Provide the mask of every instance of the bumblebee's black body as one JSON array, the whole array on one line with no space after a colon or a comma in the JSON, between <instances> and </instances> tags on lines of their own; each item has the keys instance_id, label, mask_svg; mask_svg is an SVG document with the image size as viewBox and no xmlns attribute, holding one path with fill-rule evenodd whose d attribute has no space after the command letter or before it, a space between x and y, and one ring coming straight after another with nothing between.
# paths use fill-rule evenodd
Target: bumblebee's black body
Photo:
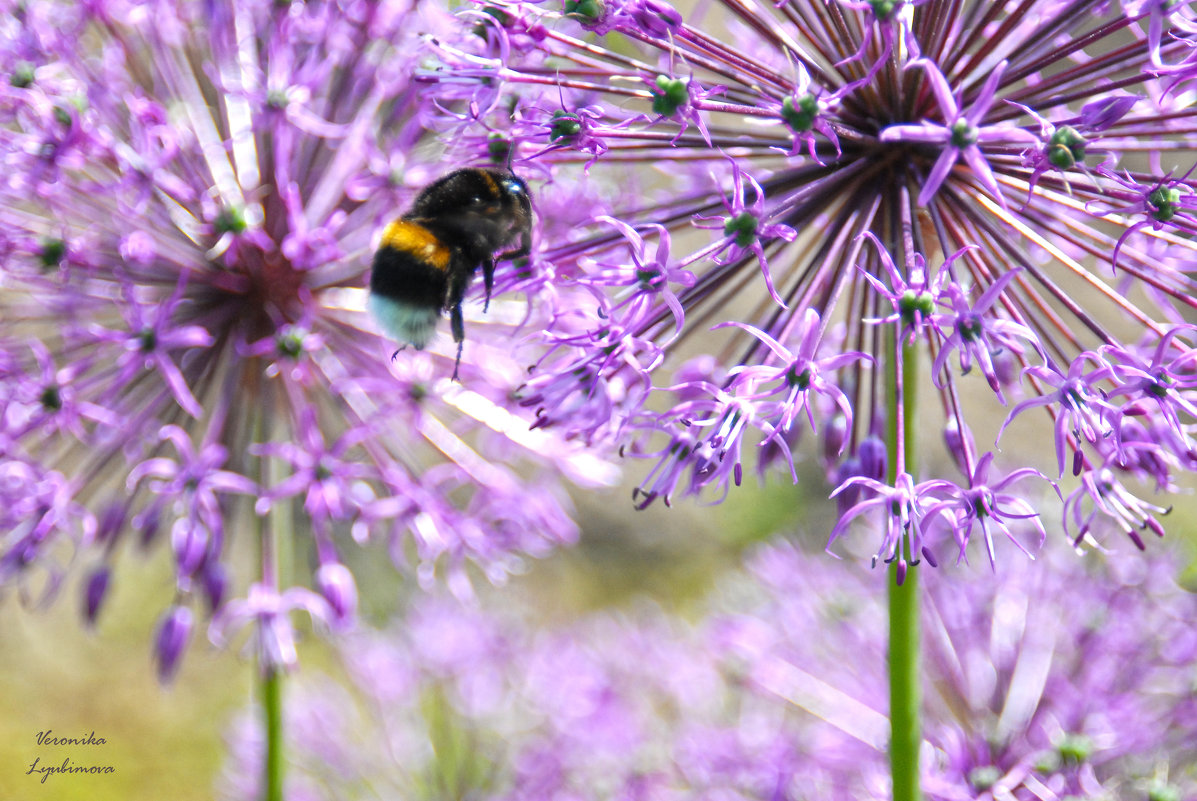
<instances>
[{"instance_id":1,"label":"bumblebee's black body","mask_svg":"<svg viewBox=\"0 0 1197 801\"><path fill-rule=\"evenodd\" d=\"M506 171L470 167L452 172L426 187L416 198L409 212L388 225L374 259L370 283L371 305L376 316L396 339L422 349L443 312L449 310L452 332L460 360L464 329L461 304L470 281L478 267L482 268L488 303L493 286L496 261L525 257L531 249L532 206L526 183ZM495 253L516 243L515 250Z\"/></svg>"}]
</instances>

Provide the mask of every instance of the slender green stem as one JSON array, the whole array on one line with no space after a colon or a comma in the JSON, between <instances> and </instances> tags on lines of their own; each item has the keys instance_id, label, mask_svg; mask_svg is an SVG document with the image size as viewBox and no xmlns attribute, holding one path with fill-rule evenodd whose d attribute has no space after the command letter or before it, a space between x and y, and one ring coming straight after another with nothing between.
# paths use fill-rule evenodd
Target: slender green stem
<instances>
[{"instance_id":1,"label":"slender green stem","mask_svg":"<svg viewBox=\"0 0 1197 801\"><path fill-rule=\"evenodd\" d=\"M890 754L894 801L916 801L921 797L919 785L919 750L921 742L920 719L918 589L918 570L913 566L908 570L903 584L899 587L896 580L897 562L890 566L888 594L889 606L889 664L891 737Z\"/></svg>"},{"instance_id":2,"label":"slender green stem","mask_svg":"<svg viewBox=\"0 0 1197 801\"><path fill-rule=\"evenodd\" d=\"M265 784L264 801L283 801L283 736L282 713L282 678L281 671L275 668L261 670L260 685L264 715L265 741Z\"/></svg>"},{"instance_id":3,"label":"slender green stem","mask_svg":"<svg viewBox=\"0 0 1197 801\"><path fill-rule=\"evenodd\" d=\"M262 706L265 750L264 757L264 782L263 801L283 801L283 758L284 746L283 723L283 672L281 666L267 663L263 660L258 667L259 692ZM278 591L282 569L289 569L281 531L290 530L286 503L273 507L269 516L258 516L259 553L262 583ZM258 462L264 485L273 485L277 477L271 474L280 468L263 458ZM261 442L267 438L263 436L270 424L262 413L255 420L255 440Z\"/></svg>"},{"instance_id":4,"label":"slender green stem","mask_svg":"<svg viewBox=\"0 0 1197 801\"><path fill-rule=\"evenodd\" d=\"M890 713L891 731L890 754L894 801L921 801L919 756L921 741L920 703L919 573L908 540L902 543L902 560L895 559L890 567L888 580ZM887 378L890 383L889 478L892 485L901 469L916 475L917 427L914 419L916 407L914 389L917 385L918 355L914 347L903 345L901 349L900 376L897 365ZM899 562L904 560L907 566L903 583L898 586ZM899 435L904 439L899 448Z\"/></svg>"}]
</instances>

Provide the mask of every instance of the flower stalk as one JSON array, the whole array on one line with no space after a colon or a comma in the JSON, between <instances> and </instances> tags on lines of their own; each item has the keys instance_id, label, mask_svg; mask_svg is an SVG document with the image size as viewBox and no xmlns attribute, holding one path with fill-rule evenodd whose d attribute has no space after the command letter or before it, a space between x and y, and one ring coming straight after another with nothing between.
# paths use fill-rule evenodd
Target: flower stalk
<instances>
[{"instance_id":1,"label":"flower stalk","mask_svg":"<svg viewBox=\"0 0 1197 801\"><path fill-rule=\"evenodd\" d=\"M263 725L265 748L263 801L283 801L284 757L283 672L278 668L261 666L259 682L263 715Z\"/></svg>"},{"instance_id":2,"label":"flower stalk","mask_svg":"<svg viewBox=\"0 0 1197 801\"><path fill-rule=\"evenodd\" d=\"M283 687L286 665L273 657L265 647L258 647L256 654L258 663L256 672L262 713L262 737L264 752L262 767L263 801L284 801L284 765L285 761L284 700ZM261 580L263 586L271 586L275 594L280 592L283 570L290 567L290 550L287 544L290 540L283 532L292 531L290 505L282 504L257 517ZM270 441L280 434L272 422L273 416L258 412L253 415L257 441L262 441L266 432ZM276 461L258 456L258 470L266 487L275 483L282 469Z\"/></svg>"},{"instance_id":3,"label":"flower stalk","mask_svg":"<svg viewBox=\"0 0 1197 801\"><path fill-rule=\"evenodd\" d=\"M911 550L907 539L900 558L892 562L889 568L890 579L887 588L888 634L888 669L890 721L889 761L894 801L922 801L920 764L922 739L920 683L923 675L920 642L920 571L917 557ZM912 472L917 471L916 457L918 442L913 412L917 407L913 393L918 372L918 351L912 345L894 342L895 350L900 352L892 373L894 407L890 416L895 423L889 437L890 483L895 482L900 467Z\"/></svg>"},{"instance_id":4,"label":"flower stalk","mask_svg":"<svg viewBox=\"0 0 1197 801\"><path fill-rule=\"evenodd\" d=\"M920 703L920 683L922 675L919 642L919 570L916 565L906 571L902 583L898 583L899 566L895 561L889 569L891 579L888 586L889 643L888 662L891 737L889 747L890 767L894 801L918 801L922 798L920 786L920 753L922 742Z\"/></svg>"}]
</instances>

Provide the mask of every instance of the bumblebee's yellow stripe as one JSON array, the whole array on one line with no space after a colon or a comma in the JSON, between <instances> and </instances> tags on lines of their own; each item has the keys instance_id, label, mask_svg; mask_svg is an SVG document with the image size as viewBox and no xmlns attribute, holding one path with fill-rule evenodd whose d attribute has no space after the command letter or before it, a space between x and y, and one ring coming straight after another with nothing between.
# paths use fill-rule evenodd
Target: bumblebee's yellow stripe
<instances>
[{"instance_id":1,"label":"bumblebee's yellow stripe","mask_svg":"<svg viewBox=\"0 0 1197 801\"><path fill-rule=\"evenodd\" d=\"M396 220L388 225L382 236L381 247L387 247L416 256L420 261L441 270L447 269L451 256L449 249L442 245L433 233L420 224L403 220Z\"/></svg>"},{"instance_id":2,"label":"bumblebee's yellow stripe","mask_svg":"<svg viewBox=\"0 0 1197 801\"><path fill-rule=\"evenodd\" d=\"M491 193L492 198L498 198L502 196L499 185L492 175L488 172L479 170L479 173L487 185Z\"/></svg>"}]
</instances>

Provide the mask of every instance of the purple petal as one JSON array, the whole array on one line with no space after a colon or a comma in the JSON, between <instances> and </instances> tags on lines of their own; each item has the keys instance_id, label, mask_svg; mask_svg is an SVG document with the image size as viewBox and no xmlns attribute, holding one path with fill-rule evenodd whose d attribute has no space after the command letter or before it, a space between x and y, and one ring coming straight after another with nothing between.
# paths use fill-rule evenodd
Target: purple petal
<instances>
[{"instance_id":1,"label":"purple petal","mask_svg":"<svg viewBox=\"0 0 1197 801\"><path fill-rule=\"evenodd\" d=\"M926 206L934 196L954 165L960 150L954 146L948 146L941 153L921 189L918 199L919 206Z\"/></svg>"},{"instance_id":2,"label":"purple petal","mask_svg":"<svg viewBox=\"0 0 1197 801\"><path fill-rule=\"evenodd\" d=\"M949 126L954 123L960 117L961 111L953 92L946 78L935 63L928 59L917 59L910 62L909 67L917 66L921 67L935 95L941 110L945 124Z\"/></svg>"},{"instance_id":3,"label":"purple petal","mask_svg":"<svg viewBox=\"0 0 1197 801\"><path fill-rule=\"evenodd\" d=\"M1092 131L1097 132L1103 131L1118 122L1141 98L1131 95L1120 95L1103 98L1089 103L1082 107L1081 114L1081 124Z\"/></svg>"},{"instance_id":4,"label":"purple petal","mask_svg":"<svg viewBox=\"0 0 1197 801\"><path fill-rule=\"evenodd\" d=\"M965 117L971 127L980 127L980 121L992 105L997 88L1007 66L1007 61L1003 60L995 66L993 70L987 78L980 92Z\"/></svg>"}]
</instances>

